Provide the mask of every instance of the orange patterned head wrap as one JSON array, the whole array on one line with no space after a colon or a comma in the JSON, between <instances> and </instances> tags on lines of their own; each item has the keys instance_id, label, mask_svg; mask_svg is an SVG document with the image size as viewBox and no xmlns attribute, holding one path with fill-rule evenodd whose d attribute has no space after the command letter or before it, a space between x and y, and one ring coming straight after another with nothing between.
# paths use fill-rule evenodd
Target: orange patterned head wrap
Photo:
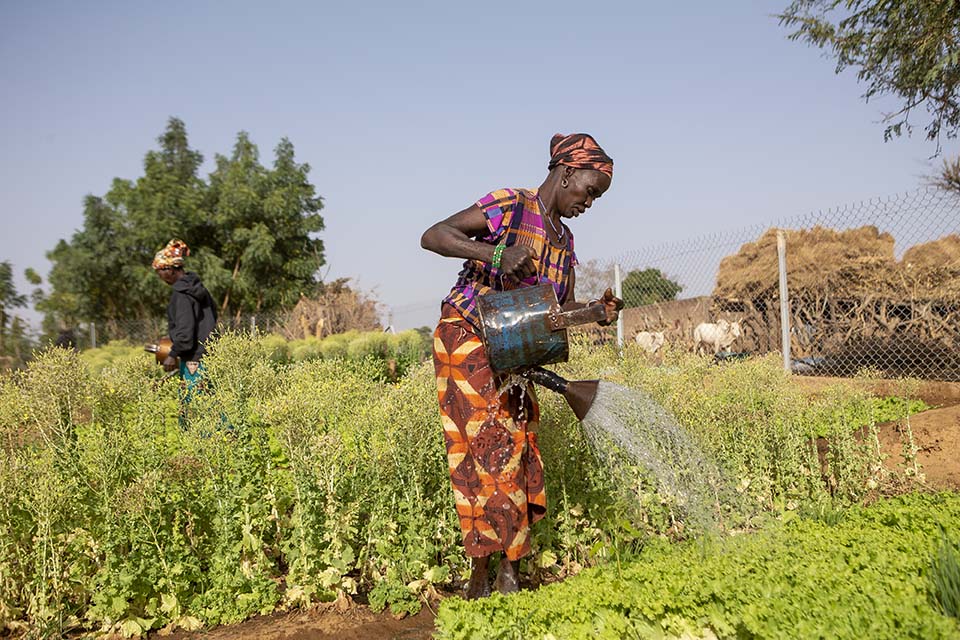
<instances>
[{"instance_id":1,"label":"orange patterned head wrap","mask_svg":"<svg viewBox=\"0 0 960 640\"><path fill-rule=\"evenodd\" d=\"M171 239L163 249L156 253L152 263L153 269L157 270L165 268L182 268L184 263L184 258L190 255L189 247L182 240L176 239Z\"/></svg>"},{"instance_id":2,"label":"orange patterned head wrap","mask_svg":"<svg viewBox=\"0 0 960 640\"><path fill-rule=\"evenodd\" d=\"M559 165L568 166L579 169L590 169L599 171L611 177L613 173L613 160L605 153L592 136L584 133L579 133L564 135L559 133L553 136L550 146L551 159L548 165L548 169L552 169Z\"/></svg>"}]
</instances>

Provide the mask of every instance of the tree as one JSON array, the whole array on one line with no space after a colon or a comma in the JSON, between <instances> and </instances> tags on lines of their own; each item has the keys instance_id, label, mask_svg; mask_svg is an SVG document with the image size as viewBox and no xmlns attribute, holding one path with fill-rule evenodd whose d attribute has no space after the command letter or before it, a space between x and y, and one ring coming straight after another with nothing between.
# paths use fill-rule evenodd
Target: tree
<instances>
[{"instance_id":1,"label":"tree","mask_svg":"<svg viewBox=\"0 0 960 640\"><path fill-rule=\"evenodd\" d=\"M21 365L28 354L32 345L26 326L19 316L11 315L11 310L26 306L28 300L27 295L19 294L13 281L13 270L10 261L1 261L0 266L0 367L7 368Z\"/></svg>"},{"instance_id":2,"label":"tree","mask_svg":"<svg viewBox=\"0 0 960 640\"><path fill-rule=\"evenodd\" d=\"M216 168L207 181L198 176L204 156L190 148L184 123L172 117L158 140L159 148L145 154L143 175L135 180L115 179L106 195L85 197L83 226L68 241L62 240L47 254L53 265L48 280L52 291L38 307L56 320L46 324L72 326L81 321L104 323L109 334L122 335L122 319L154 319L162 316L170 291L151 270L152 255L174 236L182 239L192 248L187 268L198 273L225 315L275 310L315 291L319 270L324 263L323 242L312 235L323 229L322 200L308 180L309 165L296 163L293 145L284 138L277 147L272 169L261 166L257 148L244 131L239 134L231 157L216 155Z\"/></svg>"},{"instance_id":3,"label":"tree","mask_svg":"<svg viewBox=\"0 0 960 640\"><path fill-rule=\"evenodd\" d=\"M865 100L885 95L895 96L900 102L898 110L884 115L884 140L911 132L910 113L923 105L932 118L925 128L927 139L936 141L939 154L941 134L953 139L960 128L960 102L957 97L960 84L960 0L902 0L895 2L876 0L796 0L778 17L781 25L794 30L787 37L833 51L837 74L849 67L857 69L858 80L866 83Z\"/></svg>"},{"instance_id":4,"label":"tree","mask_svg":"<svg viewBox=\"0 0 960 640\"><path fill-rule=\"evenodd\" d=\"M221 312L257 312L291 305L315 292L317 284L316 274L325 263L322 240L310 236L324 228L321 216L322 202L308 180L309 165L295 163L293 144L284 138L276 148L273 170L268 170L260 164L257 149L244 131L238 135L231 158L217 155L217 169L211 176L213 234L217 241L221 265L210 283L221 292Z\"/></svg>"},{"instance_id":5,"label":"tree","mask_svg":"<svg viewBox=\"0 0 960 640\"><path fill-rule=\"evenodd\" d=\"M682 289L681 285L668 278L658 269L652 267L641 270L634 270L629 272L622 282L623 299L625 307L635 307L668 301L675 300L677 295Z\"/></svg>"},{"instance_id":6,"label":"tree","mask_svg":"<svg viewBox=\"0 0 960 640\"><path fill-rule=\"evenodd\" d=\"M946 191L951 191L960 196L960 156L949 160L944 160L940 172L931 177L929 181L931 185Z\"/></svg>"},{"instance_id":7,"label":"tree","mask_svg":"<svg viewBox=\"0 0 960 640\"><path fill-rule=\"evenodd\" d=\"M7 330L7 326L10 321L10 309L24 307L27 301L26 296L19 294L13 281L13 270L10 261L4 261L0 263L0 354L5 354Z\"/></svg>"}]
</instances>

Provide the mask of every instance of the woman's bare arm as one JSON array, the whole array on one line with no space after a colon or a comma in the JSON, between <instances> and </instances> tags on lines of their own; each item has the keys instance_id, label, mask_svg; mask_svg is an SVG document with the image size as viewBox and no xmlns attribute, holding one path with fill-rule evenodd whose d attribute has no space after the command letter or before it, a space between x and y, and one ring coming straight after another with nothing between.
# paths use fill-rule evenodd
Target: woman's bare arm
<instances>
[{"instance_id":1,"label":"woman's bare arm","mask_svg":"<svg viewBox=\"0 0 960 640\"><path fill-rule=\"evenodd\" d=\"M475 239L488 231L486 217L477 204L465 209L433 225L424 232L421 238L421 247L446 257L478 260L489 263L493 261L494 246ZM503 249L500 268L503 273L519 280L536 275L537 271L535 262L536 254L533 248L523 245L512 245Z\"/></svg>"}]
</instances>

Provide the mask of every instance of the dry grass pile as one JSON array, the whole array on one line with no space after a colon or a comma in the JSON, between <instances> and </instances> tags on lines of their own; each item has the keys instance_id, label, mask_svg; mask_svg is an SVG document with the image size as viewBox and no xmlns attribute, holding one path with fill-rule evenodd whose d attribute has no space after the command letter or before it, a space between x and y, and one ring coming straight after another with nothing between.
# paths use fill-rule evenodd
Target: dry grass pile
<instances>
[{"instance_id":1,"label":"dry grass pile","mask_svg":"<svg viewBox=\"0 0 960 640\"><path fill-rule=\"evenodd\" d=\"M840 231L817 226L810 229L786 230L788 283L792 295L812 294L816 297L829 295L840 298L856 299L872 296L895 300L960 298L960 236L951 235L932 242L910 248L899 263L894 256L894 236L879 231L874 225ZM777 294L778 285L777 232L771 227L756 241L743 245L738 253L727 257L720 264L714 297L728 299L754 299Z\"/></svg>"},{"instance_id":2,"label":"dry grass pile","mask_svg":"<svg viewBox=\"0 0 960 640\"><path fill-rule=\"evenodd\" d=\"M920 291L931 292L938 291L951 298L960 297L960 235L953 234L928 243L912 247L906 251L900 264L902 274L908 286Z\"/></svg>"},{"instance_id":3,"label":"dry grass pile","mask_svg":"<svg viewBox=\"0 0 960 640\"><path fill-rule=\"evenodd\" d=\"M320 338L353 330L362 332L382 329L379 317L379 304L376 299L362 292L352 289L339 281L327 286L322 294L314 298L302 297L297 304L285 317L280 328L280 333L289 340L309 338Z\"/></svg>"}]
</instances>

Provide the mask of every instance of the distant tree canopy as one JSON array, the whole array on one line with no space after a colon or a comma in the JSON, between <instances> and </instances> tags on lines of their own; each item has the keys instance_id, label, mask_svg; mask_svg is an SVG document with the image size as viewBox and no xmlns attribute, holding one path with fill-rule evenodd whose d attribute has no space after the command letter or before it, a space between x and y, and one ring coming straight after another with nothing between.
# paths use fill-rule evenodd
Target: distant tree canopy
<instances>
[{"instance_id":1,"label":"distant tree canopy","mask_svg":"<svg viewBox=\"0 0 960 640\"><path fill-rule=\"evenodd\" d=\"M911 130L909 117L913 109L924 106L932 118L925 128L927 138L939 142L941 134L949 138L956 137L960 123L960 0L900 0L896 2L877 0L794 0L778 18L782 26L795 30L788 37L832 51L838 73L849 67L857 69L857 78L868 86L863 96L865 100L889 94L901 100L900 109L884 116L886 140Z\"/></svg>"},{"instance_id":2,"label":"distant tree canopy","mask_svg":"<svg viewBox=\"0 0 960 640\"><path fill-rule=\"evenodd\" d=\"M293 304L303 295L312 295L320 285L317 272L325 263L323 241L311 235L323 230L322 201L308 179L309 165L295 162L293 144L285 138L276 146L272 168L260 164L258 148L244 131L238 134L231 156L216 155L216 167L206 180L197 175L204 157L189 147L184 122L173 117L158 140L160 147L145 154L143 175L134 181L116 178L106 195L85 197L83 226L67 241L62 239L47 256L54 265L48 278L51 292L37 307L67 326L77 322L156 317L163 313L170 290L150 269L153 256L172 237L183 239L192 249L186 268L199 274L224 315L262 312Z\"/></svg>"},{"instance_id":3,"label":"distant tree canopy","mask_svg":"<svg viewBox=\"0 0 960 640\"><path fill-rule=\"evenodd\" d=\"M13 269L10 261L1 261L0 266L0 369L8 369L23 363L24 358L29 355L31 345L26 326L20 317L11 313L13 309L25 307L28 301L28 296L19 293L13 280Z\"/></svg>"},{"instance_id":4,"label":"distant tree canopy","mask_svg":"<svg viewBox=\"0 0 960 640\"><path fill-rule=\"evenodd\" d=\"M642 270L634 270L629 272L622 282L622 289L624 304L627 308L674 300L682 289L681 285L666 277L658 268L647 268Z\"/></svg>"}]
</instances>

